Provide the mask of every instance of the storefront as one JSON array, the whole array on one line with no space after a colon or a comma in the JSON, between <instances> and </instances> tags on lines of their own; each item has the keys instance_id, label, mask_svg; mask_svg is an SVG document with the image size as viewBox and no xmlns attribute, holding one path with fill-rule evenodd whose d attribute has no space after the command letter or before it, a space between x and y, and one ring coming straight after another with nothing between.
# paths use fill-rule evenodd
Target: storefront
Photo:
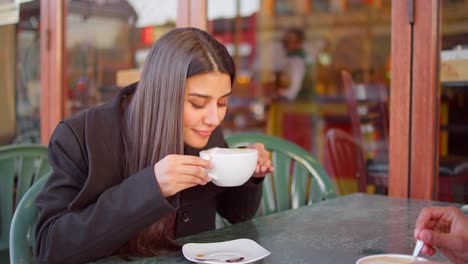
<instances>
[{"instance_id":1,"label":"storefront","mask_svg":"<svg viewBox=\"0 0 468 264\"><path fill-rule=\"evenodd\" d=\"M225 128L233 133L245 131L261 131L282 136L303 145L319 157L325 148L325 134L331 127L351 132L351 124L348 117L341 71L347 70L355 83L379 83L386 87L389 97L389 130L384 133L371 130L369 139L387 139L388 170L388 195L438 200L439 158L452 153L463 155L453 140L461 141L467 120L456 118L457 109L463 109L464 88L453 88L454 83L466 88L466 47L468 43L467 20L468 0L404 0L400 1L380 0L322 0L300 1L285 0L229 1L205 0L155 1L87 1L83 0L61 1L26 1L20 5L19 23L0 26L2 38L0 53L6 62L0 68L4 88L0 89L0 102L2 106L0 139L2 144L32 142L46 144L57 123L62 119L105 101L124 85L138 78L138 73L147 51L160 35L175 27L192 26L208 30L227 46L236 63L238 75L231 105L233 110L225 123ZM305 37L304 47L308 54L307 59L313 70L313 88L316 96L313 103L293 108L306 116L314 116L313 127L297 128L302 123L289 119L289 123L280 125L281 131L268 129L269 122L278 117L269 115L270 96L281 82L280 76L286 55L282 45L283 35L288 28L301 28ZM456 62L449 59L440 60L441 50L450 50L456 47ZM289 118L285 111L280 111L282 118Z\"/></svg>"}]
</instances>

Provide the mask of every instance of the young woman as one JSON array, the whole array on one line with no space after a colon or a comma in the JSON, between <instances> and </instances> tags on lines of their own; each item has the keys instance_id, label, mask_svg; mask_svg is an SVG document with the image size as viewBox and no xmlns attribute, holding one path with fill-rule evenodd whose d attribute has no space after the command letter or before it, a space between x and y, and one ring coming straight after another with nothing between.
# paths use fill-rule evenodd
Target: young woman
<instances>
[{"instance_id":1,"label":"young woman","mask_svg":"<svg viewBox=\"0 0 468 264\"><path fill-rule=\"evenodd\" d=\"M39 263L81 263L117 254L125 256L154 256L179 247L173 239L215 228L215 212L233 223L250 219L255 215L261 198L263 177L273 170L268 153L262 144L255 144L249 147L259 149L259 159L255 173L247 183L238 187L223 188L213 185L203 168L211 168L210 162L197 157L200 150L215 147L227 147L219 126L226 113L227 104L235 74L234 64L225 47L206 32L193 28L179 28L168 33L159 39L150 52L143 68L140 82L129 86L120 91L110 103L94 108L60 123L52 135L49 146L49 161L54 169L44 189L35 201L40 213L36 231L37 236L36 253Z\"/></svg>"}]
</instances>

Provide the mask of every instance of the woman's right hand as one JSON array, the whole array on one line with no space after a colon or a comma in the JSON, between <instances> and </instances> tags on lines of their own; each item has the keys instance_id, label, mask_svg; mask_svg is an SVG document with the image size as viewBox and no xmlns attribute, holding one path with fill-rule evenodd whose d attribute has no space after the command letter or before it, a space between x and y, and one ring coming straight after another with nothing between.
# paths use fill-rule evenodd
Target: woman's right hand
<instances>
[{"instance_id":1,"label":"woman's right hand","mask_svg":"<svg viewBox=\"0 0 468 264\"><path fill-rule=\"evenodd\" d=\"M468 263L468 216L466 216L457 208L452 206L450 207L427 207L422 210L416 222L415 233L415 239L421 239L425 244L421 252L427 255L432 255L436 253L435 248L438 248L448 258L455 263Z\"/></svg>"},{"instance_id":2,"label":"woman's right hand","mask_svg":"<svg viewBox=\"0 0 468 264\"><path fill-rule=\"evenodd\" d=\"M212 167L211 162L203 159L197 156L179 155L173 154L165 157L159 161L154 166L154 173L160 189L164 197L169 197L185 189L198 185L204 185L212 180L204 169L211 169Z\"/></svg>"}]
</instances>

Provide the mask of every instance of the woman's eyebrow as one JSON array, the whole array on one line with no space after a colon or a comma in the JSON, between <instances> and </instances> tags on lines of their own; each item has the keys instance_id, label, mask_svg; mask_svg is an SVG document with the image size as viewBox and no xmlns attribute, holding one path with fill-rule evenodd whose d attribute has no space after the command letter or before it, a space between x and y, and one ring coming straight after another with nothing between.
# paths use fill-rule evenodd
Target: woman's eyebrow
<instances>
[{"instance_id":1,"label":"woman's eyebrow","mask_svg":"<svg viewBox=\"0 0 468 264\"><path fill-rule=\"evenodd\" d=\"M222 98L226 97L232 94L232 90L230 91L224 95L220 97Z\"/></svg>"},{"instance_id":2,"label":"woman's eyebrow","mask_svg":"<svg viewBox=\"0 0 468 264\"><path fill-rule=\"evenodd\" d=\"M213 96L201 94L195 93L189 93L188 96L194 96L208 99L212 97Z\"/></svg>"},{"instance_id":3,"label":"woman's eyebrow","mask_svg":"<svg viewBox=\"0 0 468 264\"><path fill-rule=\"evenodd\" d=\"M213 97L210 95L201 94L197 93L189 93L188 96L193 96L209 99ZM228 96L232 94L232 91L229 92L219 98L223 98Z\"/></svg>"}]
</instances>

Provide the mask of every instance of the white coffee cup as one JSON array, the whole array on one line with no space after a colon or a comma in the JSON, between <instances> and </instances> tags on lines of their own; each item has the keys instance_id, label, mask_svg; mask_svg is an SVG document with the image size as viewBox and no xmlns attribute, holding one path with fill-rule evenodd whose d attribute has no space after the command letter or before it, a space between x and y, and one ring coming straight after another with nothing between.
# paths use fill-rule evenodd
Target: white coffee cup
<instances>
[{"instance_id":1,"label":"white coffee cup","mask_svg":"<svg viewBox=\"0 0 468 264\"><path fill-rule=\"evenodd\" d=\"M372 255L361 258L357 260L356 264L390 264L407 263L411 263L414 261L412 256L410 255L396 254L379 254L375 255ZM427 261L427 259L421 257L417 257L416 261Z\"/></svg>"},{"instance_id":2,"label":"white coffee cup","mask_svg":"<svg viewBox=\"0 0 468 264\"><path fill-rule=\"evenodd\" d=\"M212 148L200 152L200 157L207 160L211 160L213 168L207 171L211 178L213 183L219 186L228 187L239 186L245 183L253 174L256 167L258 156L258 152L256 149L238 148Z\"/></svg>"}]
</instances>

